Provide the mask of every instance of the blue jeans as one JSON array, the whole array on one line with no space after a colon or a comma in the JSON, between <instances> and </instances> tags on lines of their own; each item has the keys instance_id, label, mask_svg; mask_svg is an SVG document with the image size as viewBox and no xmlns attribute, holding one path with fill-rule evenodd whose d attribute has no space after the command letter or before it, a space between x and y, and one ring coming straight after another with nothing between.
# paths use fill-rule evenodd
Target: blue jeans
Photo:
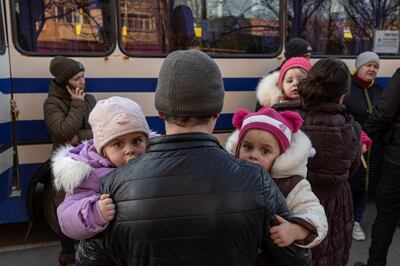
<instances>
[{"instance_id":1,"label":"blue jeans","mask_svg":"<svg viewBox=\"0 0 400 266\"><path fill-rule=\"evenodd\" d=\"M354 220L359 223L362 221L363 215L365 211L368 199L368 192L367 192L363 190L356 190L352 189L351 191L353 199L353 204Z\"/></svg>"}]
</instances>

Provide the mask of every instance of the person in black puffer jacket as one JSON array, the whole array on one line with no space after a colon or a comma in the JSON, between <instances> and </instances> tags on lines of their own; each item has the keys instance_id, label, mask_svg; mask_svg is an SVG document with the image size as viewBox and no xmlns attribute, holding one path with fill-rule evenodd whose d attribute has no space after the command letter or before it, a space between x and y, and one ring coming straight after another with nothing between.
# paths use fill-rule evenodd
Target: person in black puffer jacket
<instances>
[{"instance_id":1,"label":"person in black puffer jacket","mask_svg":"<svg viewBox=\"0 0 400 266\"><path fill-rule=\"evenodd\" d=\"M276 223L275 214L282 216L286 219L290 218L285 201L272 179L262 168L229 155L211 134L223 105L224 94L222 78L217 64L207 55L197 50L175 51L165 59L160 71L155 98L155 105L161 118L165 119L166 135L150 141L148 150L144 155L111 173L103 179L101 193L111 194L117 210L115 219L104 233L103 242L107 253L118 263L128 265L256 265L257 249L264 245L269 256L276 265L311 265L311 251L292 245L285 248L280 248L274 244L269 235L268 228ZM84 255L85 249L78 256Z\"/></svg>"}]
</instances>

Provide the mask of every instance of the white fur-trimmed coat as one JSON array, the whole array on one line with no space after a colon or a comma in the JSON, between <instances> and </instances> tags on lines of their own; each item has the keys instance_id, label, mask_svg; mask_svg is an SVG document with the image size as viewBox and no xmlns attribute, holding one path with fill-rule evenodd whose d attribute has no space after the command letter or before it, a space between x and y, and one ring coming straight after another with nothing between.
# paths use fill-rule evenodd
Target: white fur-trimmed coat
<instances>
[{"instance_id":1,"label":"white fur-trimmed coat","mask_svg":"<svg viewBox=\"0 0 400 266\"><path fill-rule=\"evenodd\" d=\"M305 245L297 245L304 248L312 248L319 244L325 237L328 231L328 224L324 209L316 196L312 191L310 183L306 180L307 172L307 165L308 157L314 156L315 151L312 147L310 139L305 134L305 133L299 130L299 131L292 135L292 139L289 147L286 152L277 157L271 170L271 176L275 179L290 178L294 176L299 176L303 177L288 194L286 198L286 202L289 210L292 216L303 220L312 225L317 230L317 237L311 242ZM231 154L235 154L238 137L238 132L236 129L228 139L225 145L226 150Z\"/></svg>"},{"instance_id":2,"label":"white fur-trimmed coat","mask_svg":"<svg viewBox=\"0 0 400 266\"><path fill-rule=\"evenodd\" d=\"M268 105L268 106L272 106L275 104L280 103L281 100L283 96L281 91L278 87L278 83L279 71L274 71L263 78L258 84L256 90L256 94L258 102L263 106Z\"/></svg>"}]
</instances>

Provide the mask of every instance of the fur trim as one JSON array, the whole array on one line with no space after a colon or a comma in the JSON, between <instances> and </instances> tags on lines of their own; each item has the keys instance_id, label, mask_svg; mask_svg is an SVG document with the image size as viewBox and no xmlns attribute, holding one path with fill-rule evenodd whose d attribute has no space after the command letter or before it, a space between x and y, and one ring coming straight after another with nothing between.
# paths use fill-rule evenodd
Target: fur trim
<instances>
[{"instance_id":1,"label":"fur trim","mask_svg":"<svg viewBox=\"0 0 400 266\"><path fill-rule=\"evenodd\" d=\"M292 134L292 140L289 147L286 152L277 157L271 170L271 175L275 178L286 178L295 175L299 175L306 178L307 172L307 166L308 158L310 154L310 149L312 149L311 141L306 135L305 133L300 130L296 133Z\"/></svg>"},{"instance_id":2,"label":"fur trim","mask_svg":"<svg viewBox=\"0 0 400 266\"><path fill-rule=\"evenodd\" d=\"M279 103L282 97L282 95L281 91L278 87L277 82L278 84L279 71L276 71L264 77L259 83L256 90L257 99L262 106L269 105L267 106L272 106L275 104Z\"/></svg>"},{"instance_id":3,"label":"fur trim","mask_svg":"<svg viewBox=\"0 0 400 266\"><path fill-rule=\"evenodd\" d=\"M80 186L83 180L88 176L89 176L92 170L91 166L82 162L71 159L68 155L70 150L75 147L69 146L63 146L56 150L53 154L51 160L52 164L52 170L54 177L54 184L55 188L59 191L64 191L67 193L73 193L74 189Z\"/></svg>"},{"instance_id":4,"label":"fur trim","mask_svg":"<svg viewBox=\"0 0 400 266\"><path fill-rule=\"evenodd\" d=\"M228 138L226 141L225 146L225 150L230 154L235 155L236 151L236 146L238 141L239 135L239 130L235 130Z\"/></svg>"}]
</instances>

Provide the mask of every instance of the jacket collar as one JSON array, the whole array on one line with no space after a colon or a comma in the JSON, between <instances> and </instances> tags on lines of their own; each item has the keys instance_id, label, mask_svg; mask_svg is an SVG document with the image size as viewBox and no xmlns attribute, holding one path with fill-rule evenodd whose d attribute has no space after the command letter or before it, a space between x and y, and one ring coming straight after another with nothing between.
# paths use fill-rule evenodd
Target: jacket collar
<instances>
[{"instance_id":1,"label":"jacket collar","mask_svg":"<svg viewBox=\"0 0 400 266\"><path fill-rule=\"evenodd\" d=\"M185 133L169 135L162 136L154 139L150 140L149 147L147 151L148 152L174 150L193 148L204 147L217 147L222 148L217 139L210 134L206 133L198 132L194 132L190 133Z\"/></svg>"},{"instance_id":2,"label":"jacket collar","mask_svg":"<svg viewBox=\"0 0 400 266\"><path fill-rule=\"evenodd\" d=\"M358 76L358 72L357 72L352 75L352 84L356 83L356 84L364 89L368 89L369 88L374 84L374 80L370 81L365 81Z\"/></svg>"},{"instance_id":3,"label":"jacket collar","mask_svg":"<svg viewBox=\"0 0 400 266\"><path fill-rule=\"evenodd\" d=\"M56 80L54 79L52 80L51 81L49 91L49 96L53 96L59 98L65 99L70 101L71 99L71 97L66 89L64 89L54 81Z\"/></svg>"},{"instance_id":4,"label":"jacket collar","mask_svg":"<svg viewBox=\"0 0 400 266\"><path fill-rule=\"evenodd\" d=\"M306 178L307 174L307 166L308 158L315 156L315 150L312 146L310 140L305 133L300 130L294 133L288 150L284 153L278 156L275 161L271 170L272 177L277 179L282 178L287 178L296 175Z\"/></svg>"},{"instance_id":5,"label":"jacket collar","mask_svg":"<svg viewBox=\"0 0 400 266\"><path fill-rule=\"evenodd\" d=\"M342 104L336 103L332 103L326 102L321 104L315 108L318 112L329 113L335 114L338 113L345 113L346 111L346 106ZM315 110L312 108L308 109L310 110L306 110L306 112L311 111L311 112Z\"/></svg>"},{"instance_id":6,"label":"jacket collar","mask_svg":"<svg viewBox=\"0 0 400 266\"><path fill-rule=\"evenodd\" d=\"M296 100L287 101L279 103L273 105L272 108L278 111L278 112L289 111L296 111L301 109L301 103L299 99L294 99Z\"/></svg>"}]
</instances>

